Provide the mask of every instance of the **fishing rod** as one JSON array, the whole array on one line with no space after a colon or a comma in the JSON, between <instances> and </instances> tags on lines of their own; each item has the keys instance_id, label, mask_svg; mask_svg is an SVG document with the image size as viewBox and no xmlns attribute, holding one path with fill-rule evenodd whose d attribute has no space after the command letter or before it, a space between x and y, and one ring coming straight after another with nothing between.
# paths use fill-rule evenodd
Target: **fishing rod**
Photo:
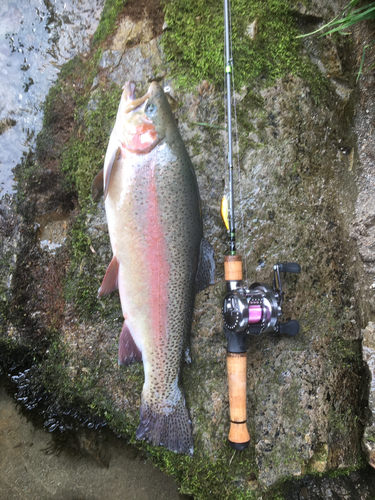
<instances>
[{"instance_id":1,"label":"fishing rod","mask_svg":"<svg viewBox=\"0 0 375 500\"><path fill-rule=\"evenodd\" d=\"M246 405L247 342L248 334L258 335L264 332L273 332L295 336L299 331L299 324L295 319L284 323L279 322L279 318L282 314L283 293L280 274L284 272L300 273L301 269L298 263L276 263L273 268L274 274L272 287L262 283L254 283L247 287L243 285L242 262L241 256L236 254L236 238L233 180L232 123L232 107L231 82L233 75L233 62L230 43L230 11L229 0L224 0L225 56L226 101L227 109L227 124L229 187L229 202L224 195L221 207L221 214L229 235L230 255L224 256L224 269L227 293L224 299L222 311L224 325L223 329L227 340L227 363L230 415L230 428L228 438L230 446L237 450L244 450L249 446L250 438L247 426Z\"/></svg>"}]
</instances>

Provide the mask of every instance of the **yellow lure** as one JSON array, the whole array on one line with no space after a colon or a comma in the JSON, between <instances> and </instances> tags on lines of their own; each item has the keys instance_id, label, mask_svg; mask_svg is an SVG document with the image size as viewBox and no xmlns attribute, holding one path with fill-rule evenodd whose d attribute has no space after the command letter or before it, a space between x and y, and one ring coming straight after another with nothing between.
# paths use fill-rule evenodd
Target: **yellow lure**
<instances>
[{"instance_id":1,"label":"yellow lure","mask_svg":"<svg viewBox=\"0 0 375 500\"><path fill-rule=\"evenodd\" d=\"M229 208L228 201L225 195L224 195L222 199L221 206L221 215L227 231L229 231Z\"/></svg>"}]
</instances>

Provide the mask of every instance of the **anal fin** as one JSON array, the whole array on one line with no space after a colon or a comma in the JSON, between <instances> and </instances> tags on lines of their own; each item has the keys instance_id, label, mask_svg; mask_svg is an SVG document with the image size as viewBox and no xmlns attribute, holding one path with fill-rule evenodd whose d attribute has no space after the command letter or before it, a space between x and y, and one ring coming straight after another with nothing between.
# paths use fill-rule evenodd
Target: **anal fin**
<instances>
[{"instance_id":1,"label":"anal fin","mask_svg":"<svg viewBox=\"0 0 375 500\"><path fill-rule=\"evenodd\" d=\"M132 336L126 324L126 321L124 321L122 329L120 336L119 342L118 361L119 365L128 365L134 362L138 362L142 361L142 354L136 345Z\"/></svg>"},{"instance_id":2,"label":"anal fin","mask_svg":"<svg viewBox=\"0 0 375 500\"><path fill-rule=\"evenodd\" d=\"M119 263L115 255L108 267L101 286L99 289L98 296L99 297L105 296L114 291L118 289L118 279Z\"/></svg>"}]
</instances>

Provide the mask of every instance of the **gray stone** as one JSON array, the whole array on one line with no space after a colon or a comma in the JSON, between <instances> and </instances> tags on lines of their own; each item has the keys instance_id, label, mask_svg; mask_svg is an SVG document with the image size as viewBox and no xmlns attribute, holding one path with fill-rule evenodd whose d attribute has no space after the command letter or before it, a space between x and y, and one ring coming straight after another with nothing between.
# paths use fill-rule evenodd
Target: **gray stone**
<instances>
[{"instance_id":1,"label":"gray stone","mask_svg":"<svg viewBox=\"0 0 375 500\"><path fill-rule=\"evenodd\" d=\"M141 44L126 51L123 55L120 62L116 66L114 70L109 73L109 78L120 86L122 86L126 80L131 80L135 82L149 82L156 78L160 77L161 74L165 74L160 47L157 38L147 43Z\"/></svg>"},{"instance_id":2,"label":"gray stone","mask_svg":"<svg viewBox=\"0 0 375 500\"><path fill-rule=\"evenodd\" d=\"M123 56L123 51L115 50L107 50L105 51L104 51L101 59L98 65L100 69L106 69L111 71L118 66L121 60L122 54Z\"/></svg>"},{"instance_id":3,"label":"gray stone","mask_svg":"<svg viewBox=\"0 0 375 500\"><path fill-rule=\"evenodd\" d=\"M363 331L362 352L365 365L367 369L369 380L369 394L368 405L369 415L367 425L365 428L362 440L362 447L366 455L368 461L371 466L375 468L375 323L370 322Z\"/></svg>"}]
</instances>

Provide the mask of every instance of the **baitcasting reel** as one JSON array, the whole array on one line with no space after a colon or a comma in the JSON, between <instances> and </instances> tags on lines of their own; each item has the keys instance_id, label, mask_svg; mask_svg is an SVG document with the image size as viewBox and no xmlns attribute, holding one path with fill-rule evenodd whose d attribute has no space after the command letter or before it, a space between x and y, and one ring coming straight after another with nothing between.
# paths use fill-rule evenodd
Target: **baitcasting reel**
<instances>
[{"instance_id":1,"label":"baitcasting reel","mask_svg":"<svg viewBox=\"0 0 375 500\"><path fill-rule=\"evenodd\" d=\"M299 323L294 320L284 323L278 322L282 312L281 307L283 299L283 294L280 276L280 272L287 272L300 273L301 269L297 263L279 263L274 266L274 275L272 287L261 283L254 283L248 288L242 287L242 260L240 256L232 255L224 258L225 277L227 285L227 293L223 304L224 332L228 342L227 349L227 362L230 416L230 429L228 437L230 446L237 450L243 450L249 446L250 436L247 427L246 410L247 338L248 334L258 335L264 332L275 331L280 334L297 335L299 331Z\"/></svg>"},{"instance_id":2,"label":"baitcasting reel","mask_svg":"<svg viewBox=\"0 0 375 500\"><path fill-rule=\"evenodd\" d=\"M241 283L237 281L227 281L228 292L224 300L223 307L223 311L224 325L230 332L237 333L245 332L253 335L259 335L260 333L274 331L278 333L294 336L299 333L299 323L295 320L284 323L280 323L278 320L282 313L281 307L283 299L283 294L280 276L280 272L300 273L301 269L297 263L279 263L274 266L274 274L272 287L262 283L254 283L248 288L242 287Z\"/></svg>"}]
</instances>

